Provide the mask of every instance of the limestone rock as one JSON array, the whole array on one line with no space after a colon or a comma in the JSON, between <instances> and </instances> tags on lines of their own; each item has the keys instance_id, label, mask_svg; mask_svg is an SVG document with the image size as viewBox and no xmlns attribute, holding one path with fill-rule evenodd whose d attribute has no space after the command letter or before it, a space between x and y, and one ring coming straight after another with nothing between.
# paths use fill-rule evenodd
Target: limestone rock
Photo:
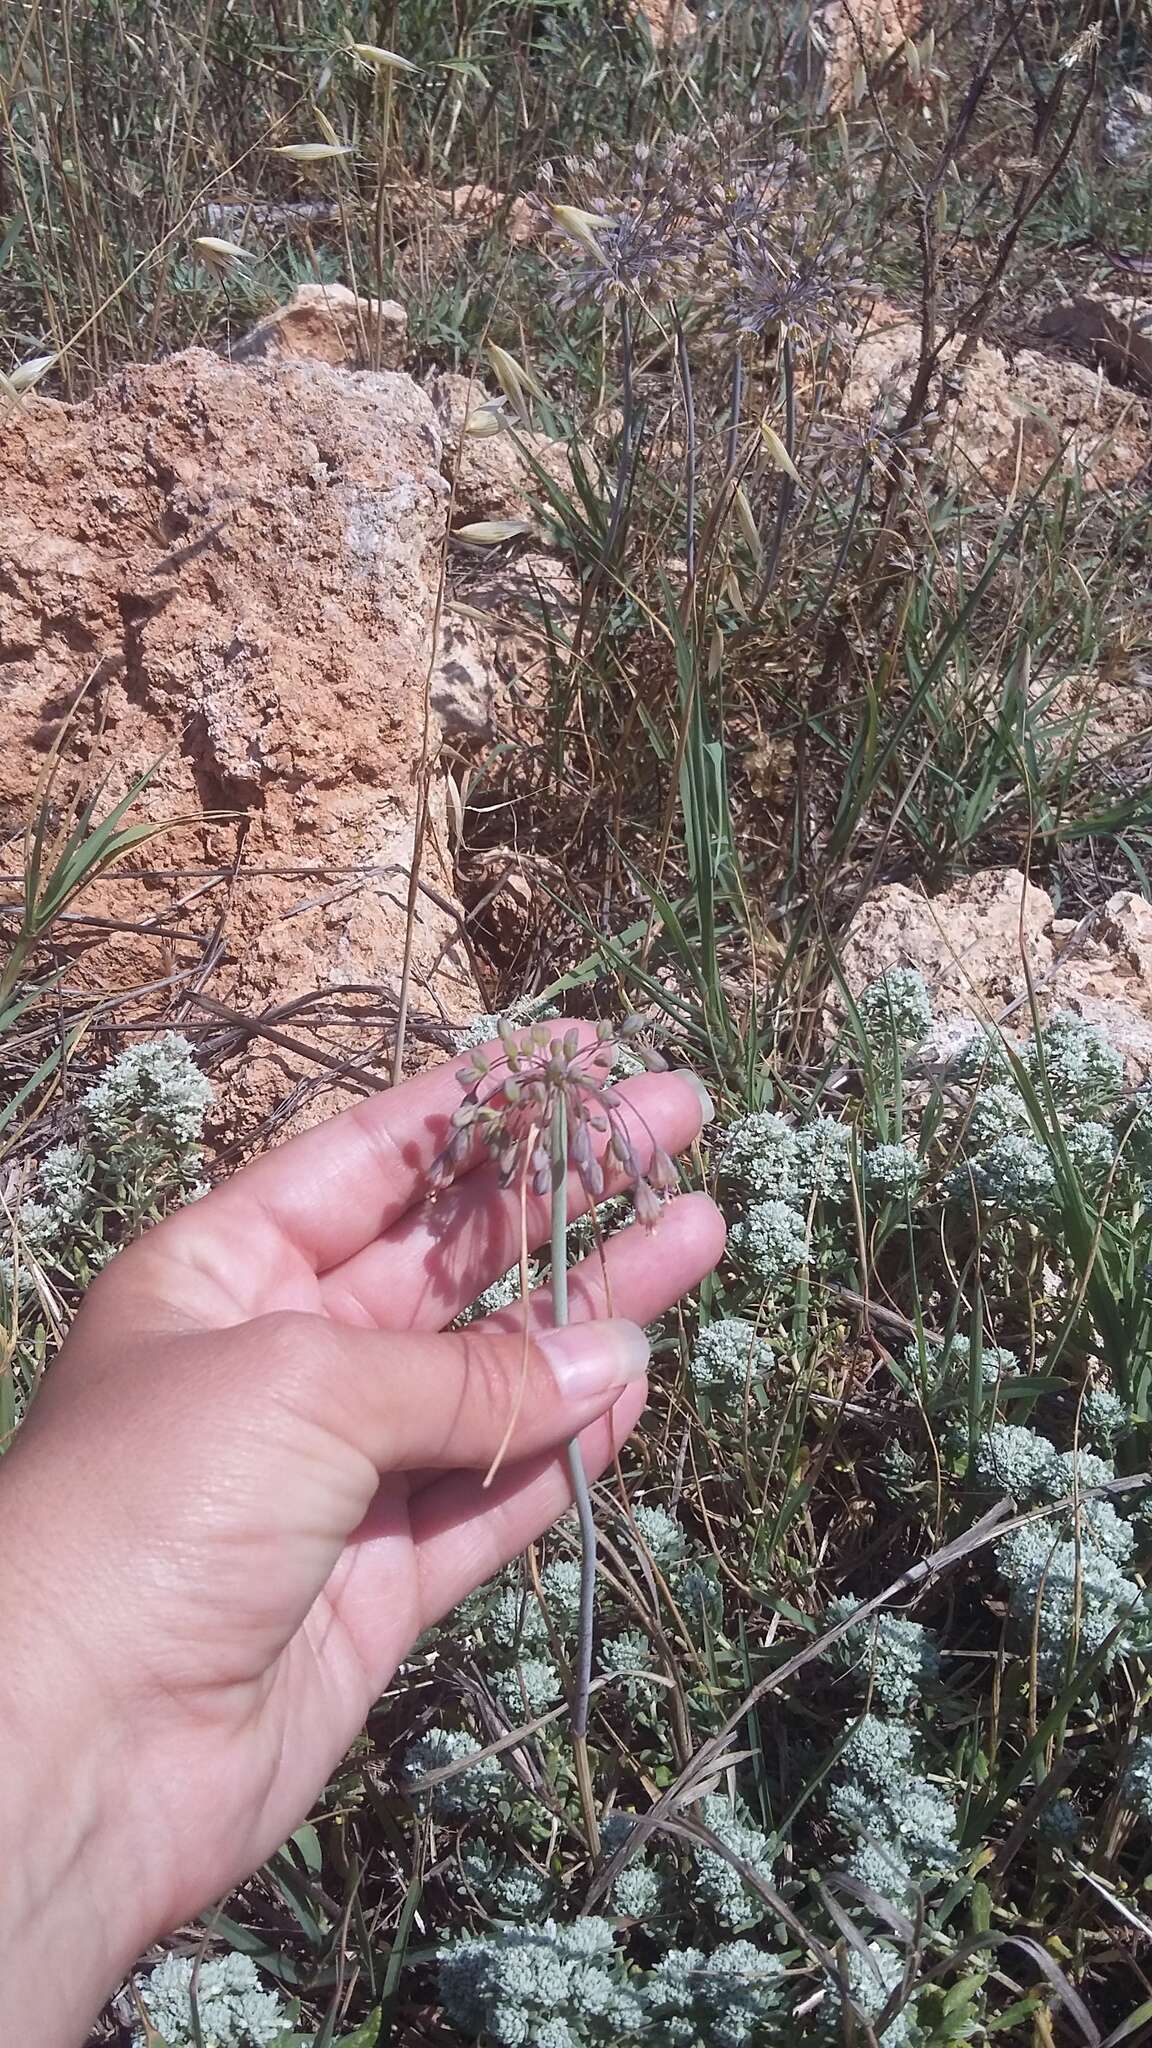
<instances>
[{"instance_id":1,"label":"limestone rock","mask_svg":"<svg viewBox=\"0 0 1152 2048\"><path fill-rule=\"evenodd\" d=\"M1152 456L1152 411L1140 397L1118 390L1082 364L1022 349L1011 361L999 349L980 343L954 389L946 368L943 391L938 381L931 400L945 411L945 421L935 443L936 454L966 491L1003 498L1039 487L1054 464L1053 481L1078 469L1086 489L1104 489L1132 482ZM855 349L842 399L845 412L860 418L884 407L897 419L912 387L919 356L919 327L909 319L892 319L892 308L872 315Z\"/></svg>"},{"instance_id":2,"label":"limestone rock","mask_svg":"<svg viewBox=\"0 0 1152 2048\"><path fill-rule=\"evenodd\" d=\"M1133 787L1147 779L1147 759L1152 737L1152 670L1137 652L1122 650L1102 652L1097 665L1061 679L1054 689L1042 674L1032 684L1032 697L1043 700L1037 726L1053 756L1067 763L1080 773L1107 774L1118 790L1125 785Z\"/></svg>"},{"instance_id":3,"label":"limestone rock","mask_svg":"<svg viewBox=\"0 0 1152 2048\"><path fill-rule=\"evenodd\" d=\"M824 110L831 115L847 111L857 103L860 74L877 72L904 44L918 33L923 13L922 0L826 0L813 16L809 34L818 60L816 67Z\"/></svg>"},{"instance_id":4,"label":"limestone rock","mask_svg":"<svg viewBox=\"0 0 1152 2048\"><path fill-rule=\"evenodd\" d=\"M659 50L685 42L697 33L697 17L683 0L633 0L632 12L646 23L654 47Z\"/></svg>"},{"instance_id":5,"label":"limestone rock","mask_svg":"<svg viewBox=\"0 0 1152 2048\"><path fill-rule=\"evenodd\" d=\"M282 358L294 358L355 369L369 368L377 351L381 369L396 369L403 359L407 336L407 316L403 307L393 301L360 297L344 284L301 284L287 303L263 318L232 349L232 361L243 363Z\"/></svg>"},{"instance_id":6,"label":"limestone rock","mask_svg":"<svg viewBox=\"0 0 1152 2048\"><path fill-rule=\"evenodd\" d=\"M555 558L532 552L489 564L481 562L458 575L453 593L442 611L440 644L432 687L432 702L447 737L488 739L499 733L538 733L552 663L564 664L579 608L579 592L571 570Z\"/></svg>"},{"instance_id":7,"label":"limestone rock","mask_svg":"<svg viewBox=\"0 0 1152 2048\"><path fill-rule=\"evenodd\" d=\"M498 226L512 244L523 245L531 241L538 232L536 217L528 201L521 197L513 197L483 183L468 183L449 188L435 188L430 197L453 225L458 226L464 234L487 234Z\"/></svg>"},{"instance_id":8,"label":"limestone rock","mask_svg":"<svg viewBox=\"0 0 1152 2048\"><path fill-rule=\"evenodd\" d=\"M1145 392L1152 392L1152 300L1121 293L1091 292L1051 308L1039 321L1040 334L1086 350L1117 382L1130 385Z\"/></svg>"},{"instance_id":9,"label":"limestone rock","mask_svg":"<svg viewBox=\"0 0 1152 2048\"><path fill-rule=\"evenodd\" d=\"M1025 960L1034 980L1048 972L1054 957L1049 927L1054 913L1050 897L1017 870L997 869L966 876L934 898L895 882L877 889L860 907L852 923L841 956L847 987L854 995L892 966L918 968L928 984L937 1015L990 1018L1025 991Z\"/></svg>"},{"instance_id":10,"label":"limestone rock","mask_svg":"<svg viewBox=\"0 0 1152 2048\"><path fill-rule=\"evenodd\" d=\"M1152 157L1152 94L1128 84L1114 90L1108 97L1101 136L1104 153L1115 163L1127 166L1138 165L1141 160Z\"/></svg>"},{"instance_id":11,"label":"limestone rock","mask_svg":"<svg viewBox=\"0 0 1152 2048\"><path fill-rule=\"evenodd\" d=\"M141 815L181 821L84 900L83 910L158 927L101 936L99 955L79 953L69 979L132 990L176 974L175 997L201 968L205 992L248 1013L321 989L368 982L394 992L401 964L434 608L446 503L437 424L427 397L405 375L358 373L288 358L239 368L197 349L152 366L131 368L78 407L25 405L9 418L0 453L0 805L10 818L29 814L46 754L71 706L78 706L68 745L88 785L106 771L109 803L157 762ZM415 1008L454 1018L480 1007L459 934L434 797L414 933ZM310 1068L268 1046L242 1066L249 1110L263 1116ZM337 1031L327 1050L342 1054L357 1041Z\"/></svg>"},{"instance_id":12,"label":"limestone rock","mask_svg":"<svg viewBox=\"0 0 1152 2048\"><path fill-rule=\"evenodd\" d=\"M1097 1025L1111 1044L1124 1054L1128 1079L1136 1086L1152 1077L1152 904L1130 891L1115 892L1086 937L1075 931L1067 935L1054 978L1051 1001L1057 1006L1072 1009L1088 1023Z\"/></svg>"},{"instance_id":13,"label":"limestone rock","mask_svg":"<svg viewBox=\"0 0 1152 2048\"><path fill-rule=\"evenodd\" d=\"M572 490L571 468L565 448L542 433L520 428L480 437L463 432L467 419L493 400L493 394L474 378L454 372L435 372L425 383L441 426L445 443L445 474L455 476L455 524L495 519L527 519L545 494L532 465L538 463L563 490Z\"/></svg>"},{"instance_id":14,"label":"limestone rock","mask_svg":"<svg viewBox=\"0 0 1152 2048\"><path fill-rule=\"evenodd\" d=\"M1129 1080L1137 1085L1152 1076L1152 904L1129 891L1116 892L1096 919L1086 924L1056 919L1051 897L1016 870L989 870L962 878L933 899L899 884L882 886L859 907L842 950L842 965L849 991L854 995L892 965L918 968L930 989L938 1022L927 1048L946 1058L975 1025L992 1025L1013 1005L1004 1027L1010 1036L1024 1037L1032 1029L1028 976L1043 1015L1068 1008L1099 1028L1125 1056Z\"/></svg>"}]
</instances>

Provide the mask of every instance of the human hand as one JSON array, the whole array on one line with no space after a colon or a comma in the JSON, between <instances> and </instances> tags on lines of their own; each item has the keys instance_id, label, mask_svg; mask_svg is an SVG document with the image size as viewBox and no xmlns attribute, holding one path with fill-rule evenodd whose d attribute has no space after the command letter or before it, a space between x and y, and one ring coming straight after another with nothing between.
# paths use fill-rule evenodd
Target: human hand
<instances>
[{"instance_id":1,"label":"human hand","mask_svg":"<svg viewBox=\"0 0 1152 2048\"><path fill-rule=\"evenodd\" d=\"M149 1941L218 1898L269 1855L300 1821L417 1636L552 1524L571 1500L561 1446L577 1433L592 1477L607 1464L644 1406L644 1325L700 1279L721 1253L724 1225L705 1196L674 1200L651 1235L631 1225L571 1276L572 1332L550 1334L546 1295L531 1298L527 1382L518 1409L523 1317L518 1307L457 1333L437 1334L520 1254L520 1196L480 1157L430 1206L427 1177L461 1093L451 1065L371 1099L261 1160L121 1254L95 1283L0 1474L7 1749L30 1766L8 1793L8 1883L21 1862L20 1890L0 1918L0 2016L47 2047L74 2041L103 1996ZM703 1092L690 1077L652 1074L620 1088L641 1168L653 1143L681 1151L700 1130ZM548 1237L548 1201L528 1197L529 1243ZM515 1411L512 1441L493 1485L482 1481ZM573 1177L571 1214L587 1206Z\"/></svg>"}]
</instances>

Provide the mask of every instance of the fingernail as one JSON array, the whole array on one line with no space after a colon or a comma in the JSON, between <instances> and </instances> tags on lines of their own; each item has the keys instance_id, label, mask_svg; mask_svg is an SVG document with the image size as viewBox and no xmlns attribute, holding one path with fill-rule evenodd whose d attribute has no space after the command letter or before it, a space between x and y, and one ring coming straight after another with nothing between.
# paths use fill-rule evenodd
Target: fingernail
<instances>
[{"instance_id":1,"label":"fingernail","mask_svg":"<svg viewBox=\"0 0 1152 2048\"><path fill-rule=\"evenodd\" d=\"M574 1325L544 1331L536 1338L549 1363L563 1397L572 1400L588 1399L643 1377L650 1358L650 1343L642 1328L626 1320L615 1319Z\"/></svg>"},{"instance_id":2,"label":"fingernail","mask_svg":"<svg viewBox=\"0 0 1152 2048\"><path fill-rule=\"evenodd\" d=\"M684 1068L675 1070L679 1078L692 1087L700 1103L703 1126L709 1123L715 1118L715 1105L705 1086L696 1073L689 1069Z\"/></svg>"}]
</instances>

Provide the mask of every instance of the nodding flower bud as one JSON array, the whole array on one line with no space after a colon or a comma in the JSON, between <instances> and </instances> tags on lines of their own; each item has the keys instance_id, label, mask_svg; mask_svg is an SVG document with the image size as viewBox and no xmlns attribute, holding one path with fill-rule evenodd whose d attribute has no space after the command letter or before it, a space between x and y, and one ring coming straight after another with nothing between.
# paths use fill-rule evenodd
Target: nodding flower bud
<instances>
[{"instance_id":1,"label":"nodding flower bud","mask_svg":"<svg viewBox=\"0 0 1152 2048\"><path fill-rule=\"evenodd\" d=\"M649 1169L649 1176L652 1186L660 1192L667 1192L678 1185L678 1174L673 1160L663 1148L655 1147Z\"/></svg>"},{"instance_id":2,"label":"nodding flower bud","mask_svg":"<svg viewBox=\"0 0 1152 2048\"><path fill-rule=\"evenodd\" d=\"M580 1178L586 1192L593 1201L599 1201L603 1195L605 1184L604 1176L600 1163L590 1156L586 1162L578 1168Z\"/></svg>"},{"instance_id":3,"label":"nodding flower bud","mask_svg":"<svg viewBox=\"0 0 1152 2048\"><path fill-rule=\"evenodd\" d=\"M631 1179L639 1178L639 1168L634 1149L625 1131L617 1129L612 1132L609 1141L609 1152L618 1162Z\"/></svg>"},{"instance_id":4,"label":"nodding flower bud","mask_svg":"<svg viewBox=\"0 0 1152 2048\"><path fill-rule=\"evenodd\" d=\"M662 1055L653 1048L646 1046L639 1046L634 1049L637 1056L648 1071L653 1072L667 1072L667 1062Z\"/></svg>"},{"instance_id":5,"label":"nodding flower bud","mask_svg":"<svg viewBox=\"0 0 1152 2048\"><path fill-rule=\"evenodd\" d=\"M428 1186L434 1193L446 1187L452 1179L453 1170L446 1152L441 1152L431 1163L427 1175Z\"/></svg>"},{"instance_id":6,"label":"nodding flower bud","mask_svg":"<svg viewBox=\"0 0 1152 2048\"><path fill-rule=\"evenodd\" d=\"M645 1229L654 1229L659 1221L661 1213L661 1205L657 1196L646 1179L640 1177L635 1184L634 1201L637 1219Z\"/></svg>"}]
</instances>

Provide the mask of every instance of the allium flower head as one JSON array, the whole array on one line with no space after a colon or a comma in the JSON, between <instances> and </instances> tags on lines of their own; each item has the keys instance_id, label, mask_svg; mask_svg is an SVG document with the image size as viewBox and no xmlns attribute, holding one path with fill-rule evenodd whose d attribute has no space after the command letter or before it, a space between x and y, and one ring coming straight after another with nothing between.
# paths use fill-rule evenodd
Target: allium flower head
<instances>
[{"instance_id":1,"label":"allium flower head","mask_svg":"<svg viewBox=\"0 0 1152 2048\"><path fill-rule=\"evenodd\" d=\"M594 1137L607 1135L607 1156L631 1183L638 1221L651 1228L658 1219L661 1200L675 1188L678 1178L674 1163L663 1149L654 1145L647 1171L642 1173L624 1115L625 1101L609 1079L622 1040L634 1040L643 1020L627 1020L618 1035L609 1024L601 1024L591 1045L573 1027L560 1035L542 1021L522 1030L502 1019L499 1029L501 1051L495 1055L474 1047L468 1064L457 1073L465 1098L452 1117L452 1133L430 1174L434 1187L448 1184L479 1136L499 1166L501 1183L508 1186L525 1170L534 1192L543 1197L559 1184L569 1167L575 1170L590 1201L599 1203L605 1192L604 1168L595 1152ZM563 1117L568 1156L558 1161L552 1139ZM659 1071L665 1064L660 1056L640 1046L645 1066Z\"/></svg>"},{"instance_id":2,"label":"allium flower head","mask_svg":"<svg viewBox=\"0 0 1152 2048\"><path fill-rule=\"evenodd\" d=\"M781 255L762 247L740 254L735 259L732 282L719 312L720 329L733 336L751 337L798 329L814 340L826 333L836 308L836 296L827 273L811 260L794 261L786 254Z\"/></svg>"},{"instance_id":3,"label":"allium flower head","mask_svg":"<svg viewBox=\"0 0 1152 2048\"><path fill-rule=\"evenodd\" d=\"M650 201L632 209L598 217L579 242L580 256L569 268L556 300L563 310L585 302L603 306L623 298L648 307L672 296L683 283L693 246L677 206Z\"/></svg>"}]
</instances>

